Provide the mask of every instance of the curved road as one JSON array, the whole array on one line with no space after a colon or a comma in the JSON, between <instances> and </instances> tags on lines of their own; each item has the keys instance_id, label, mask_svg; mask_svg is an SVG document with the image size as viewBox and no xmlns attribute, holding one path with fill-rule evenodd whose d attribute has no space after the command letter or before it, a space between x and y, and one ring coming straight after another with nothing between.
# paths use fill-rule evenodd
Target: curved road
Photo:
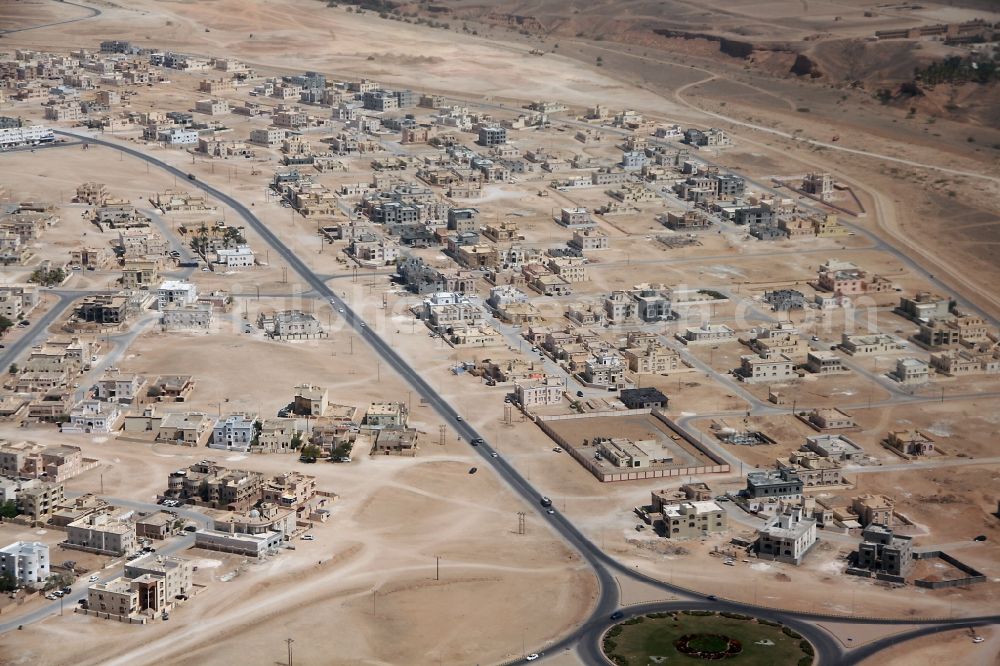
<instances>
[{"instance_id":1,"label":"curved road","mask_svg":"<svg viewBox=\"0 0 1000 666\"><path fill-rule=\"evenodd\" d=\"M669 610L679 603L686 608L699 607L740 612L773 618L798 629L808 622L846 618L813 613L805 613L766 608L722 600L658 580L627 567L607 555L558 512L543 513L539 503L540 495L522 475L502 457L492 457L493 449L485 442L473 448L515 492L536 508L558 534L575 549L592 568L598 581L600 590L590 620L547 648L551 651L560 650L579 644L582 656L597 664L586 645L595 643L594 636L613 624L608 617L619 605L619 589L613 574L649 584L667 593L692 599L686 602L655 602L629 608L629 614ZM428 383L374 331L289 248L243 204L227 194L200 180L189 180L189 185L198 188L230 207L245 220L314 291L344 313L343 320L410 384L424 401L453 425L458 434L470 442L481 438L480 434ZM889 624L926 624L930 630L1000 622L998 615L977 618L916 620L910 619L865 619L858 622ZM57 130L62 135L82 139L128 154L181 178L189 178L185 171L128 146L105 140ZM819 630L804 629L804 634L814 640L821 664L845 663L845 652L832 638L819 636Z\"/></svg>"},{"instance_id":2,"label":"curved road","mask_svg":"<svg viewBox=\"0 0 1000 666\"><path fill-rule=\"evenodd\" d=\"M77 3L60 0L61 4L76 6L87 10L89 13L85 16L32 26L14 29L0 30L0 35L5 34L9 34L27 31L86 20L101 15L102 11L98 9Z\"/></svg>"}]
</instances>

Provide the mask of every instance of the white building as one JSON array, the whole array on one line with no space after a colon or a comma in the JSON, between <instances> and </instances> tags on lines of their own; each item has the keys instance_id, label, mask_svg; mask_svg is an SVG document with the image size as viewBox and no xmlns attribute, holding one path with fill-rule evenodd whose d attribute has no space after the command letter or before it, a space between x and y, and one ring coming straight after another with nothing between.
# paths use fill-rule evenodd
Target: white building
<instances>
[{"instance_id":1,"label":"white building","mask_svg":"<svg viewBox=\"0 0 1000 666\"><path fill-rule=\"evenodd\" d=\"M36 144L44 142L52 142L54 139L54 134L52 130L40 125L34 125L25 127L4 128L0 129L0 147L6 147L30 144Z\"/></svg>"},{"instance_id":2,"label":"white building","mask_svg":"<svg viewBox=\"0 0 1000 666\"><path fill-rule=\"evenodd\" d=\"M770 559L798 565L806 553L816 543L816 519L809 517L804 517L802 508L797 506L784 508L767 522L759 533L757 541L758 556L765 559Z\"/></svg>"},{"instance_id":3,"label":"white building","mask_svg":"<svg viewBox=\"0 0 1000 666\"><path fill-rule=\"evenodd\" d=\"M180 128L170 128L157 132L157 140L170 145L178 145L197 144L199 138L198 131Z\"/></svg>"},{"instance_id":4,"label":"white building","mask_svg":"<svg viewBox=\"0 0 1000 666\"><path fill-rule=\"evenodd\" d=\"M70 412L70 422L61 424L61 432L68 433L108 433L116 429L120 416L120 412L116 403L96 400L83 400Z\"/></svg>"},{"instance_id":5,"label":"white building","mask_svg":"<svg viewBox=\"0 0 1000 666\"><path fill-rule=\"evenodd\" d=\"M566 389L565 381L554 376L541 381L521 383L515 383L515 395L519 404L526 408L534 406L559 405L562 401L562 396Z\"/></svg>"},{"instance_id":6,"label":"white building","mask_svg":"<svg viewBox=\"0 0 1000 666\"><path fill-rule=\"evenodd\" d=\"M183 281L168 280L162 283L157 292L157 299L158 309L162 311L169 305L189 305L195 303L197 299L197 290L196 285Z\"/></svg>"},{"instance_id":7,"label":"white building","mask_svg":"<svg viewBox=\"0 0 1000 666\"><path fill-rule=\"evenodd\" d=\"M33 585L37 583L44 583L50 574L49 546L41 542L16 541L0 550L0 576L12 575L21 585Z\"/></svg>"},{"instance_id":8,"label":"white building","mask_svg":"<svg viewBox=\"0 0 1000 666\"><path fill-rule=\"evenodd\" d=\"M228 416L224 419L219 419L215 424L211 441L208 446L211 448L249 452L254 433L254 420L252 415L237 413Z\"/></svg>"},{"instance_id":9,"label":"white building","mask_svg":"<svg viewBox=\"0 0 1000 666\"><path fill-rule=\"evenodd\" d=\"M221 248L216 251L216 263L220 264L228 268L242 268L253 267L255 264L255 256L251 249L246 245L241 245L235 248Z\"/></svg>"}]
</instances>

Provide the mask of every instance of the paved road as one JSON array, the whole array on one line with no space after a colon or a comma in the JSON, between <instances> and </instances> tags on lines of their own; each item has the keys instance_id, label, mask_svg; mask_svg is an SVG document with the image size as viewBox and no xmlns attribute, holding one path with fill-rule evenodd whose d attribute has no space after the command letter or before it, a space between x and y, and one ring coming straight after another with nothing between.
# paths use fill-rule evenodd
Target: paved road
<instances>
[{"instance_id":1,"label":"paved road","mask_svg":"<svg viewBox=\"0 0 1000 666\"><path fill-rule=\"evenodd\" d=\"M72 304L75 299L81 296L84 292L64 290L42 290L42 293L56 294L58 301L40 318L35 318L24 335L17 340L7 345L0 355L0 371L6 371L10 364L16 362L24 351L29 349L39 342L48 335L48 329Z\"/></svg>"},{"instance_id":2,"label":"paved road","mask_svg":"<svg viewBox=\"0 0 1000 666\"><path fill-rule=\"evenodd\" d=\"M614 576L623 576L652 585L666 592L693 600L683 602L684 608L699 604L707 608L767 615L795 627L804 622L828 620L828 616L771 609L762 609L746 604L714 599L695 591L663 582L627 567L606 555L559 512L545 513L539 505L539 494L523 476L501 456L492 457L493 448L486 442L472 449L482 457L484 466L489 465L514 491L533 506L554 531L575 549L594 571L599 587L599 594L590 620L548 648L557 651L579 644L582 652L588 654L602 630L612 624L608 617L619 606L619 592ZM188 185L198 188L230 207L247 222L310 287L336 307L344 311L343 320L386 362L409 383L424 401L453 425L458 434L470 442L480 437L479 433L436 391L343 301L315 273L242 203L201 180L191 180ZM92 142L121 151L180 177L187 178L186 172L133 148L102 139L88 139ZM834 642L807 629L811 639L815 636L817 652L822 664L842 663L843 651ZM990 617L947 621L902 619L881 621L888 623L945 625L965 626L973 621L994 622L1000 620L1000 615ZM672 603L649 604L643 612L650 612L672 607ZM83 136L59 131L63 135L79 138Z\"/></svg>"},{"instance_id":3,"label":"paved road","mask_svg":"<svg viewBox=\"0 0 1000 666\"><path fill-rule=\"evenodd\" d=\"M80 4L63 0L59 0L64 4L71 5L82 8L88 11L87 15L81 17L21 28L13 29L0 30L0 34L9 34L33 30L57 25L61 25L90 19L102 14L101 10Z\"/></svg>"}]
</instances>

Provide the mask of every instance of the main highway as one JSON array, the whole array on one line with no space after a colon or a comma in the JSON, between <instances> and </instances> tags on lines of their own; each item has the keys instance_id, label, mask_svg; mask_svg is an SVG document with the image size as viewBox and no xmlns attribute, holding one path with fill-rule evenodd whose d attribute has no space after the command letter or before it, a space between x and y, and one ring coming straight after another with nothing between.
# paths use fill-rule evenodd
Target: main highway
<instances>
[{"instance_id":1,"label":"main highway","mask_svg":"<svg viewBox=\"0 0 1000 666\"><path fill-rule=\"evenodd\" d=\"M588 664L607 663L600 653L600 636L614 623L609 616L621 606L617 578L628 578L656 588L681 599L630 606L623 610L625 617L660 611L684 608L698 608L746 613L784 623L805 636L814 644L821 665L856 663L856 658L829 634L813 624L820 621L852 619L828 615L766 608L720 599L658 580L627 567L607 555L584 535L562 513L545 511L540 503L541 494L502 456L492 457L493 449L467 420L462 417L461 410L471 414L477 405L468 403L452 406L375 331L247 207L231 196L200 179L188 178L187 172L135 148L101 138L58 130L57 134L86 141L122 152L180 178L188 179L188 186L199 189L232 209L261 237L314 292L342 312L343 321L416 391L419 396L443 418L451 423L457 434L470 443L477 440L484 442L471 449L505 481L512 490L528 502L561 538L573 547L594 571L599 587L599 593L590 617L585 623L546 648L548 654L576 647L581 658ZM910 632L915 636L955 628L1000 623L1000 614L973 618L949 619L853 619L860 624L926 625Z\"/></svg>"}]
</instances>

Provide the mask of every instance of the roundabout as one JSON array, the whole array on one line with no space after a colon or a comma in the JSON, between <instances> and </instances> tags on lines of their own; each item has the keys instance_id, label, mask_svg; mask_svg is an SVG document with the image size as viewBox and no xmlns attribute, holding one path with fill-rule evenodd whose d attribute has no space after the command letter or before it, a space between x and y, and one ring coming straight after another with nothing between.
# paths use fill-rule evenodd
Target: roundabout
<instances>
[{"instance_id":1,"label":"roundabout","mask_svg":"<svg viewBox=\"0 0 1000 666\"><path fill-rule=\"evenodd\" d=\"M605 657L613 663L623 666L665 663L688 663L722 661L727 664L771 666L807 666L813 662L815 650L811 643L794 630L779 623L738 613L720 612L704 610L681 610L669 612L656 612L634 617L610 628L603 636L602 647Z\"/></svg>"}]
</instances>

